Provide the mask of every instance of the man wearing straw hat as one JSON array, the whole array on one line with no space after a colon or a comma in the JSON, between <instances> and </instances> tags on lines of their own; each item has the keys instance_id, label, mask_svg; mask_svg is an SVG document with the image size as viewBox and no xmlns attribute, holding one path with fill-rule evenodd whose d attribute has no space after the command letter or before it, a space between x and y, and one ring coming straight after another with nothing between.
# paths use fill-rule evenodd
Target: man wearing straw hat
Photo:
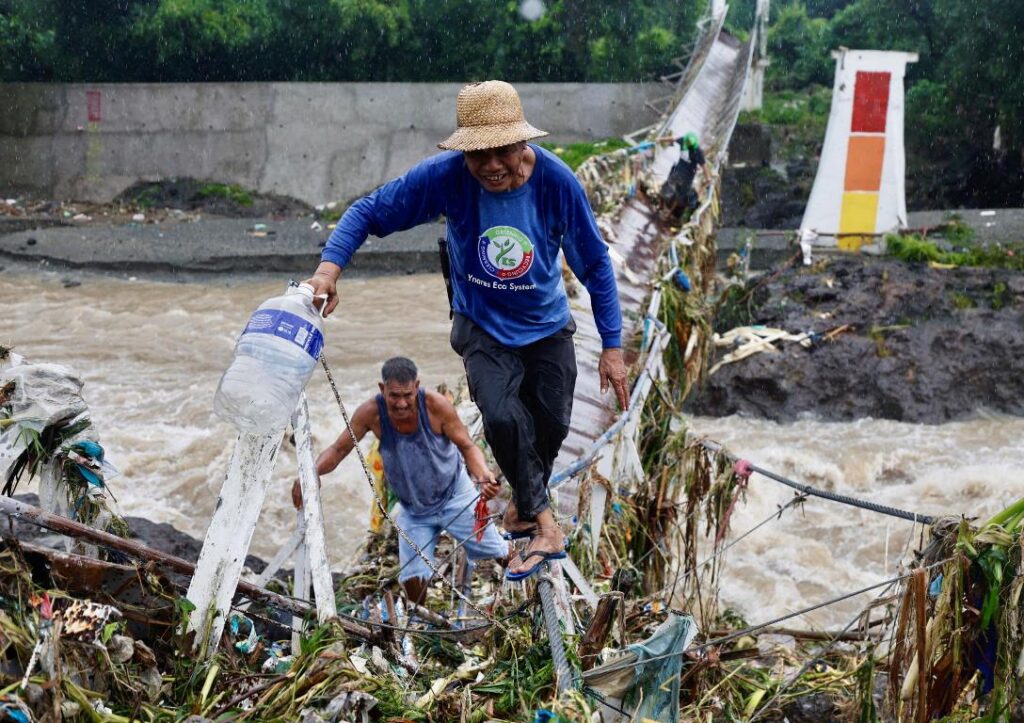
<instances>
[{"instance_id":1,"label":"man wearing straw hat","mask_svg":"<svg viewBox=\"0 0 1024 723\"><path fill-rule=\"evenodd\" d=\"M447 248L450 260L454 318L450 343L463 359L471 393L482 414L485 435L498 464L514 490L504 524L511 535L533 537L521 560L513 560L506 575L519 580L535 572L546 560L565 557L562 534L548 505L547 484L555 458L569 430L576 369L572 336L575 330L561 275L560 252L589 293L603 348L599 368L602 393L611 386L622 409L628 405L626 374L621 347L621 317L613 269L583 188L570 170L557 156L527 141L547 134L526 122L517 91L508 82L488 81L464 86L456 101L458 129L438 146L447 152L430 157L355 203L346 212L331 235L310 283L318 294L327 294L325 314L338 305L336 284L343 268L369 234L380 237L446 216Z\"/></svg>"}]
</instances>

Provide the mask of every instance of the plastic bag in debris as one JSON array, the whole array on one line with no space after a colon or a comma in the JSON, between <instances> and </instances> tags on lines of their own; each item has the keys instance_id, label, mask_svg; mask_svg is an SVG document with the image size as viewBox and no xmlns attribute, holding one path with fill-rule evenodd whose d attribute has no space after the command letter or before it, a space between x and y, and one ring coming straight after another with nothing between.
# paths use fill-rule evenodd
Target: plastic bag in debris
<instances>
[{"instance_id":1,"label":"plastic bag in debris","mask_svg":"<svg viewBox=\"0 0 1024 723\"><path fill-rule=\"evenodd\" d=\"M73 369L59 364L23 364L0 371L0 387L13 381L14 387L7 401L10 411L6 417L38 431L56 422L75 417L87 411L87 406L81 395L82 381Z\"/></svg>"},{"instance_id":2,"label":"plastic bag in debris","mask_svg":"<svg viewBox=\"0 0 1024 723\"><path fill-rule=\"evenodd\" d=\"M377 705L378 700L370 694L358 691L350 691L341 694L332 699L325 709L319 711L309 708L303 709L300 713L300 723L322 723L338 721L360 721L364 723L369 722L369 713Z\"/></svg>"},{"instance_id":3,"label":"plastic bag in debris","mask_svg":"<svg viewBox=\"0 0 1024 723\"><path fill-rule=\"evenodd\" d=\"M291 667L293 660L293 656L286 653L283 645L278 642L274 642L266 652L268 656L261 666L261 670L266 673L273 673L282 674L287 672Z\"/></svg>"},{"instance_id":4,"label":"plastic bag in debris","mask_svg":"<svg viewBox=\"0 0 1024 723\"><path fill-rule=\"evenodd\" d=\"M83 383L74 370L58 364L20 364L0 371L0 390L12 383L13 387L4 396L3 410L0 414L4 424L0 424L0 474L6 475L7 471L24 450L28 442L22 430L29 429L39 433L48 426L63 420L72 420L77 417L87 417L88 411L86 404L80 393Z\"/></svg>"},{"instance_id":5,"label":"plastic bag in debris","mask_svg":"<svg viewBox=\"0 0 1024 723\"><path fill-rule=\"evenodd\" d=\"M244 654L249 654L254 650L259 640L252 620L248 617L242 614L235 612L231 612L229 619L229 625L230 637L233 642L235 648Z\"/></svg>"},{"instance_id":6,"label":"plastic bag in debris","mask_svg":"<svg viewBox=\"0 0 1024 723\"><path fill-rule=\"evenodd\" d=\"M584 673L584 685L607 697L621 700L627 708L640 701L632 715L631 720L654 720L678 723L680 676L684 661L683 654L698 632L697 626L692 616L671 614L647 640L626 647L626 654Z\"/></svg>"}]
</instances>

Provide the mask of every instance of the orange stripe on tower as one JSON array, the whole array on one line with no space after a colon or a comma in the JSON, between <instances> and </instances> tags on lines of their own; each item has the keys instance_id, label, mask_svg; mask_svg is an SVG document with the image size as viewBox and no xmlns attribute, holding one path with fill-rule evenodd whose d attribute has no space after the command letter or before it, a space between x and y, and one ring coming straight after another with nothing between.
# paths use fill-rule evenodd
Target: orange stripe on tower
<instances>
[{"instance_id":1,"label":"orange stripe on tower","mask_svg":"<svg viewBox=\"0 0 1024 723\"><path fill-rule=\"evenodd\" d=\"M877 192L880 188L885 146L885 136L853 136L849 137L844 186L845 191L872 191Z\"/></svg>"}]
</instances>

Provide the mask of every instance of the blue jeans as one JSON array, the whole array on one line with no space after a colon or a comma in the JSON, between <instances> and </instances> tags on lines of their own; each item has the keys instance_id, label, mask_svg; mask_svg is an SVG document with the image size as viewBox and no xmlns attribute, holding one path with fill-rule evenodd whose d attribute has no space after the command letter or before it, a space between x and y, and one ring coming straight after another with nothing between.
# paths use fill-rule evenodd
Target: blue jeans
<instances>
[{"instance_id":1,"label":"blue jeans","mask_svg":"<svg viewBox=\"0 0 1024 723\"><path fill-rule=\"evenodd\" d=\"M463 546L471 560L507 557L509 544L501 537L493 523L486 527L482 539L478 542L473 531L475 520L475 499L478 493L463 466L459 479L456 483L458 487L452 497L440 511L427 515L413 515L401 507L396 515L396 521L433 564L436 545L442 531L447 531L457 544L465 541ZM415 578L431 579L432 572L423 559L412 549L403 536L399 534L399 563L403 569L399 577L400 583Z\"/></svg>"}]
</instances>

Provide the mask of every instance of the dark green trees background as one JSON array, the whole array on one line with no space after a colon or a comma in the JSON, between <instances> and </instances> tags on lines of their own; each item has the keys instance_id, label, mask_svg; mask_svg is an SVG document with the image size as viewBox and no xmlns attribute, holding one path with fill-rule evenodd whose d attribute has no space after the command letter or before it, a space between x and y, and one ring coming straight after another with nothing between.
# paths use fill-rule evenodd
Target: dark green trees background
<instances>
[{"instance_id":1,"label":"dark green trees background","mask_svg":"<svg viewBox=\"0 0 1024 723\"><path fill-rule=\"evenodd\" d=\"M104 81L433 81L496 77L527 81L648 79L666 68L689 42L706 3L674 0L545 0L540 18L526 20L517 1L509 0L0 0L0 80Z\"/></svg>"}]
</instances>

